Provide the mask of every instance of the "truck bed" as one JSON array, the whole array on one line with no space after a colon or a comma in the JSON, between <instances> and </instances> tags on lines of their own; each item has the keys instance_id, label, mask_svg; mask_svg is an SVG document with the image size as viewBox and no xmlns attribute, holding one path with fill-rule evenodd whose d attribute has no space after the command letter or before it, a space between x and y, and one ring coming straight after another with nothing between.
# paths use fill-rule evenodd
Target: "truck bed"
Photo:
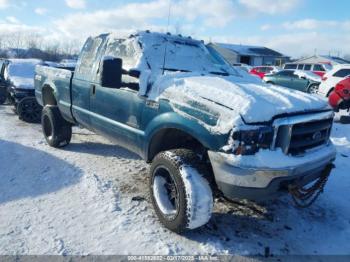
<instances>
[{"instance_id":1,"label":"truck bed","mask_svg":"<svg viewBox=\"0 0 350 262\"><path fill-rule=\"evenodd\" d=\"M74 68L59 68L44 66L37 66L35 76L35 92L38 103L44 106L44 101L43 90L45 86L49 86L55 88L54 92L57 104L64 118L68 120L72 120L71 109L71 82L73 78L74 72Z\"/></svg>"}]
</instances>

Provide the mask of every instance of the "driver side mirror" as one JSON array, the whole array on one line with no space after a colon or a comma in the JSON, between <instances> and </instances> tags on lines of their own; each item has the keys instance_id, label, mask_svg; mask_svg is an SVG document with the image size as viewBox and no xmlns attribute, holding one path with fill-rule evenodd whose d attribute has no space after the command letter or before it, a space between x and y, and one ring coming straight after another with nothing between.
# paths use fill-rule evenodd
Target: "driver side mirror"
<instances>
[{"instance_id":1,"label":"driver side mirror","mask_svg":"<svg viewBox=\"0 0 350 262\"><path fill-rule=\"evenodd\" d=\"M110 88L121 88L122 82L122 76L123 70L122 68L123 64L122 59L114 57L109 57L107 56L103 58L102 66L101 79L100 79L102 88L103 87Z\"/></svg>"}]
</instances>

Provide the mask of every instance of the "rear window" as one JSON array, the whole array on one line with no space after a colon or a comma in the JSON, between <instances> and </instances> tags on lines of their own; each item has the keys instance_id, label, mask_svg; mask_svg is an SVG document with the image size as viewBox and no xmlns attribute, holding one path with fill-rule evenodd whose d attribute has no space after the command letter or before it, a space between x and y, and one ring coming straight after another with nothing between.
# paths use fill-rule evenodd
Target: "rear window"
<instances>
[{"instance_id":1,"label":"rear window","mask_svg":"<svg viewBox=\"0 0 350 262\"><path fill-rule=\"evenodd\" d=\"M284 69L297 69L297 65L295 64L286 64L284 67Z\"/></svg>"},{"instance_id":2,"label":"rear window","mask_svg":"<svg viewBox=\"0 0 350 262\"><path fill-rule=\"evenodd\" d=\"M284 76L290 76L290 77L294 76L294 70L283 70L285 71L281 71L277 73L277 75Z\"/></svg>"},{"instance_id":3,"label":"rear window","mask_svg":"<svg viewBox=\"0 0 350 262\"><path fill-rule=\"evenodd\" d=\"M321 72L325 71L325 70L322 65L318 64L315 64L313 70L316 71L323 71Z\"/></svg>"},{"instance_id":4,"label":"rear window","mask_svg":"<svg viewBox=\"0 0 350 262\"><path fill-rule=\"evenodd\" d=\"M350 69L341 69L335 73L334 74L333 76L335 77L339 77L342 78L350 75Z\"/></svg>"},{"instance_id":5,"label":"rear window","mask_svg":"<svg viewBox=\"0 0 350 262\"><path fill-rule=\"evenodd\" d=\"M306 64L304 67L304 70L309 71L311 70L311 65L310 64Z\"/></svg>"}]
</instances>

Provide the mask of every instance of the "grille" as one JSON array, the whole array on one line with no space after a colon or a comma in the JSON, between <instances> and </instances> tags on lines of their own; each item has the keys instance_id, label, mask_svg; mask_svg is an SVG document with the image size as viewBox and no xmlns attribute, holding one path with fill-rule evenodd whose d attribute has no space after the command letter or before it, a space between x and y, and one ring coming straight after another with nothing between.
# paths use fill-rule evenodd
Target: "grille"
<instances>
[{"instance_id":1,"label":"grille","mask_svg":"<svg viewBox=\"0 0 350 262\"><path fill-rule=\"evenodd\" d=\"M333 122L333 118L327 118L329 119L316 120L308 122L304 122L285 125L279 126L278 131L277 137L276 146L281 148L285 154L290 154L295 156L305 154L309 150L328 143Z\"/></svg>"}]
</instances>

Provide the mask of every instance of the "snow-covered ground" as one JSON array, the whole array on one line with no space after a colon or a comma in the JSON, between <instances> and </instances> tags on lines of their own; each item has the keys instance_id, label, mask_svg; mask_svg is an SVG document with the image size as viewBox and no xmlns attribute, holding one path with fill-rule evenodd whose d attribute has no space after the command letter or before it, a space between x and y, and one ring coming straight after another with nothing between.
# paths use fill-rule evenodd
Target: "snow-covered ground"
<instances>
[{"instance_id":1,"label":"snow-covered ground","mask_svg":"<svg viewBox=\"0 0 350 262\"><path fill-rule=\"evenodd\" d=\"M0 255L5 254L166 254L174 255L191 254L229 254L252 255L263 254L266 247L274 254L350 254L350 126L335 124L332 139L338 150L336 165L325 191L317 202L310 209L300 210L293 207L288 196L262 205L245 202L231 204L220 199L216 200L213 216L208 225L183 235L177 235L163 228L157 220L148 198L148 166L135 155L107 141L101 137L82 129L75 128L71 145L64 149L59 150L48 147L41 133L40 125L27 124L18 120L9 106L0 106Z\"/></svg>"}]
</instances>

